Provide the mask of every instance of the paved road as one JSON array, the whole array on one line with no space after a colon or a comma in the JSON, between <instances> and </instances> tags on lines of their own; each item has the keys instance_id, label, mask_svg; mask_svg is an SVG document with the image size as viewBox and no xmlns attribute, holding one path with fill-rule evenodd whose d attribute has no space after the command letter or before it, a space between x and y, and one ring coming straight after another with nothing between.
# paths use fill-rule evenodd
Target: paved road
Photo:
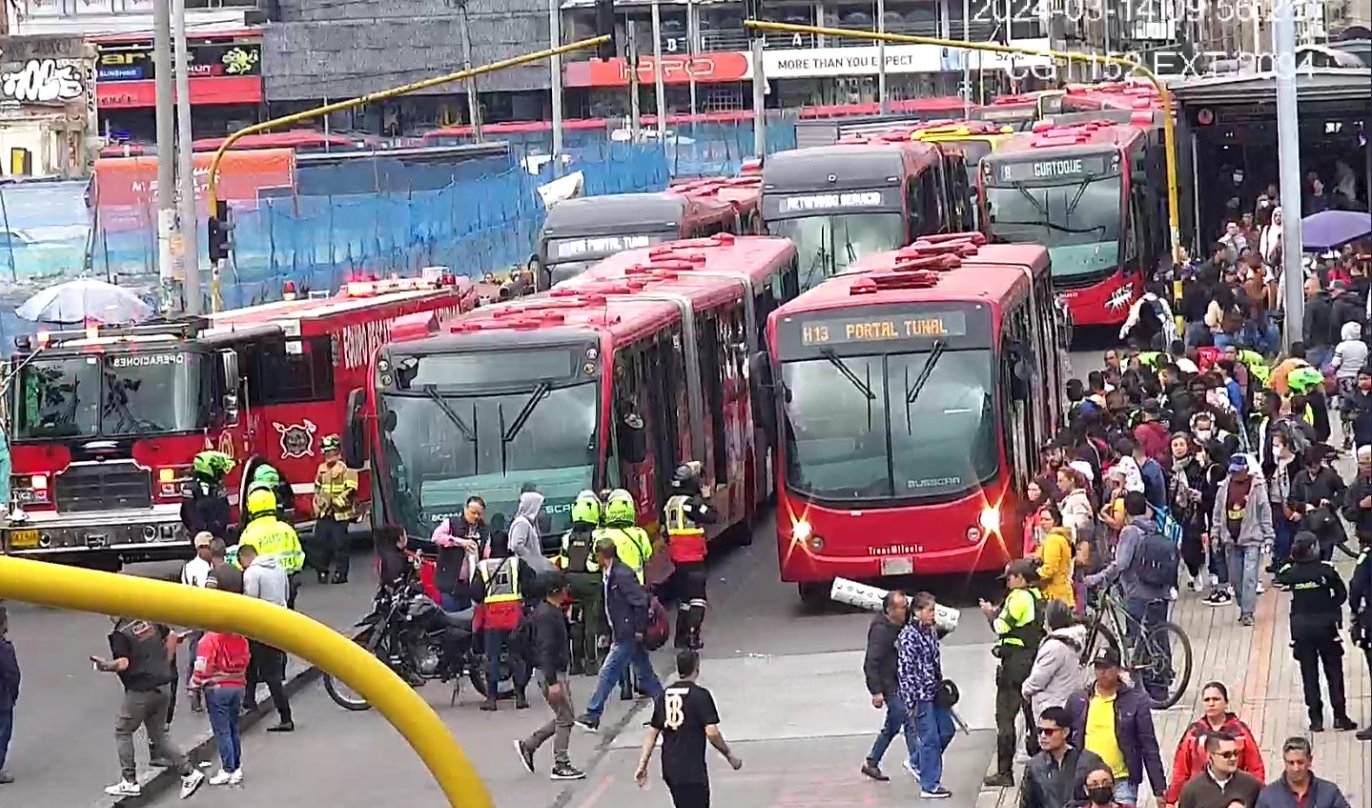
<instances>
[{"instance_id":1,"label":"paved road","mask_svg":"<svg viewBox=\"0 0 1372 808\"><path fill-rule=\"evenodd\" d=\"M715 614L709 626L703 682L715 690L727 734L746 761L739 774L716 769L719 804L779 808L901 805L916 797L916 785L899 779L890 784L871 784L856 772L880 718L865 698L860 671L867 615L839 608L821 615L801 615L794 589L779 582L771 526L763 524L752 547L735 552L716 566L711 587ZM9 766L19 781L4 788L5 804L89 805L116 775L110 725L118 692L117 681L93 675L84 659L104 650L108 623L101 617L12 604L10 633L18 648L26 679ZM374 713L350 714L334 706L316 683L296 698L297 734L283 738L252 731L245 742L249 787L263 804L332 804L341 807L441 801L433 781L396 733ZM642 736L638 715L624 734L574 735L573 760L592 769L587 781L568 788L522 772L509 744L544 718L543 708L489 715L476 711L474 694L465 692L457 707L449 707L449 692L436 687L424 691L471 755L499 804L591 808L631 795L633 761ZM971 806L993 747L991 635L977 615L970 611L946 649L946 670L964 688L964 715L972 734L957 737L945 782L955 793L954 806ZM305 588L300 599L304 611L339 629L346 626L366 606L374 585L369 570L356 563L353 583L343 588ZM173 732L183 740L202 730L202 716L184 712ZM959 606L972 606L965 581L937 581L935 591L960 594ZM607 729L626 719L626 706L612 700L604 722ZM643 795L643 808L670 804L660 784ZM242 797L206 791L196 801L212 806ZM592 680L580 678L573 687L579 705L589 696ZM171 575L174 565L147 565L135 574ZM1075 368L1098 361L1099 352L1072 354ZM897 772L899 740L887 766Z\"/></svg>"},{"instance_id":2,"label":"paved road","mask_svg":"<svg viewBox=\"0 0 1372 808\"><path fill-rule=\"evenodd\" d=\"M715 567L711 584L715 619L708 627L702 683L713 689L723 718L723 730L746 764L739 774L714 765L716 801L721 805L784 808L904 805L917 796L917 784L899 777L890 784L871 783L857 772L881 715L869 705L860 674L868 615L836 607L823 615L802 615L794 589L777 581L775 547L770 524L764 524L752 547L734 552ZM349 714L333 705L317 684L296 700L298 731L291 737L271 737L256 729L245 738L246 794L207 789L195 802L206 807L239 805L246 795L260 804L281 805L305 802L347 808L391 804L443 804L437 786L399 736L375 713ZM547 717L541 703L525 713L506 708L494 715L478 713L476 695L467 690L456 707L449 707L449 690L435 687L423 691L474 761L498 804L562 808L602 808L640 797L631 779L646 715L636 714L620 735L608 729L626 722L626 709L637 705L611 701L600 735L574 731L573 761L592 770L588 780L570 787L523 771L510 745ZM973 731L956 739L945 783L960 797L953 804L971 806L993 747L990 633L980 616L968 611L945 651L945 670L963 685L964 718ZM659 782L635 804L650 808L671 804ZM572 688L579 705L588 697L593 680L578 677ZM898 774L902 743L898 740L887 767ZM933 582L940 589L965 589L962 580ZM538 759L543 773L551 763L549 748ZM171 794L155 804L173 805Z\"/></svg>"},{"instance_id":3,"label":"paved road","mask_svg":"<svg viewBox=\"0 0 1372 808\"><path fill-rule=\"evenodd\" d=\"M113 723L121 691L116 677L93 672L87 657L92 654L108 656L109 620L102 616L12 602L8 603L10 630L24 677L7 769L16 777L16 783L0 788L0 805L66 806L91 804L118 775L113 738ZM320 587L305 584L297 604L306 613L336 628L345 628L363 612L376 588L374 577L361 560L349 585ZM170 578L180 573L178 563L132 564L126 574ZM185 740L198 730L203 717L186 710L174 721L173 736Z\"/></svg>"}]
</instances>

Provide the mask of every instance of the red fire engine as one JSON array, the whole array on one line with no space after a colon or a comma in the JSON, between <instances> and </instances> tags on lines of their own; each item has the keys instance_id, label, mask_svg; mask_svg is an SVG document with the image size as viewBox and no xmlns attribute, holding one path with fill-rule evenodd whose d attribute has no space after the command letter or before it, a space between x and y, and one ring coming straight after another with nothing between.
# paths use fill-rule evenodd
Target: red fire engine
<instances>
[{"instance_id":1,"label":"red fire engine","mask_svg":"<svg viewBox=\"0 0 1372 808\"><path fill-rule=\"evenodd\" d=\"M1037 447L1050 436L1062 413L1058 328L1046 249L1036 245L987 245L981 233L965 233L919 241L902 250L872 255L772 313L767 328L779 388L787 392L777 403L782 439L778 472L777 539L782 580L797 583L806 602L825 601L834 577L862 579L911 574L962 574L997 569L1022 546L1015 511L1036 468Z\"/></svg>"},{"instance_id":2,"label":"red fire engine","mask_svg":"<svg viewBox=\"0 0 1372 808\"><path fill-rule=\"evenodd\" d=\"M491 525L512 515L524 484L535 483L546 497L541 528L549 550L570 525L570 508L579 491L621 486L634 493L642 519L654 526L675 465L694 458L703 461L703 482L723 516L711 535L734 526L744 539L765 496L771 445L770 404L758 406L751 387L753 356L764 349L762 328L770 311L796 292L796 248L787 240L722 234L618 253L548 293L492 306L442 324L430 322L417 339L408 325L378 351L368 393L376 420L366 439L380 501L373 503L373 523L401 523L414 538L426 539L441 520L459 513L468 495L483 496Z\"/></svg>"},{"instance_id":3,"label":"red fire engine","mask_svg":"<svg viewBox=\"0 0 1372 808\"><path fill-rule=\"evenodd\" d=\"M122 327L98 327L19 338L9 399L13 507L0 533L5 553L109 569L126 562L190 557L191 545L178 513L194 455L205 449L219 449L238 461L228 481L231 503L241 502L243 481L260 461L274 465L295 492L295 512L308 519L322 438L343 429L350 408L363 404L349 393L365 383L372 352L387 340L394 319L422 312L434 316L470 310L477 298L469 280L429 272L425 278L347 284L338 295L290 299L206 317ZM361 497L370 499L366 467Z\"/></svg>"}]
</instances>

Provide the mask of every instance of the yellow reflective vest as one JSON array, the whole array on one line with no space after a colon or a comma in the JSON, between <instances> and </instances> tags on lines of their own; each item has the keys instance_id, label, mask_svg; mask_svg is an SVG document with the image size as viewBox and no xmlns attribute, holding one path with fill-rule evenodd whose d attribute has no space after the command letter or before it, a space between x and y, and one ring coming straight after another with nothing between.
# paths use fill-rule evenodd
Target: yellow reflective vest
<instances>
[{"instance_id":1,"label":"yellow reflective vest","mask_svg":"<svg viewBox=\"0 0 1372 808\"><path fill-rule=\"evenodd\" d=\"M305 555L297 534L292 526L277 519L275 514L267 514L251 520L240 535L238 547L251 546L256 549L259 556L276 558L278 563L289 575L297 573L303 568Z\"/></svg>"},{"instance_id":2,"label":"yellow reflective vest","mask_svg":"<svg viewBox=\"0 0 1372 808\"><path fill-rule=\"evenodd\" d=\"M1042 633L1042 620L1038 606L1041 596L1036 589L1022 588L1010 591L999 613L992 622L992 627L997 635L997 645L1019 649L1027 649L1036 648Z\"/></svg>"},{"instance_id":3,"label":"yellow reflective vest","mask_svg":"<svg viewBox=\"0 0 1372 808\"><path fill-rule=\"evenodd\" d=\"M603 538L614 540L619 560L633 569L641 584L644 583L646 565L651 557L652 551L651 539L643 528L636 526L629 527L603 527L596 530L594 536L597 541Z\"/></svg>"}]
</instances>

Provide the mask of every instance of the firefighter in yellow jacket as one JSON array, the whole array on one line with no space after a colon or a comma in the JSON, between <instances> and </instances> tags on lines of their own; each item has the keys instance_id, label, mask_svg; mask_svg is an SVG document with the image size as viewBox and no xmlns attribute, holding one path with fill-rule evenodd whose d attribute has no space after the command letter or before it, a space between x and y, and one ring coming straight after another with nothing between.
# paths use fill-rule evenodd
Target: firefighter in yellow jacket
<instances>
[{"instance_id":1,"label":"firefighter in yellow jacket","mask_svg":"<svg viewBox=\"0 0 1372 808\"><path fill-rule=\"evenodd\" d=\"M248 522L240 535L237 547L250 546L255 548L259 557L274 557L279 565L286 571L290 582L287 607L293 609L298 588L298 574L304 566L304 553L297 534L293 527L277 518L277 498L271 490L259 489L249 493L246 506Z\"/></svg>"},{"instance_id":2,"label":"firefighter in yellow jacket","mask_svg":"<svg viewBox=\"0 0 1372 808\"><path fill-rule=\"evenodd\" d=\"M317 472L314 485L314 512L316 519L314 531L311 564L315 569L320 583L329 583L331 565L334 570L332 584L345 584L349 575L348 528L356 519L356 502L358 491L358 474L342 460L340 438L336 435L328 435L322 440L321 445L324 459Z\"/></svg>"}]
</instances>

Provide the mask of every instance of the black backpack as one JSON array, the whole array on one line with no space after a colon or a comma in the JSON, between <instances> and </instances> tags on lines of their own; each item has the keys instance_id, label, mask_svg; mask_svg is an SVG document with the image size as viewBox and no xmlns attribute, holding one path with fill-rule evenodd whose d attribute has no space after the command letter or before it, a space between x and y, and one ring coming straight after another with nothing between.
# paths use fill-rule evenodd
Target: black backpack
<instances>
[{"instance_id":1,"label":"black backpack","mask_svg":"<svg viewBox=\"0 0 1372 808\"><path fill-rule=\"evenodd\" d=\"M569 533L565 553L566 563L566 572L571 573L588 573L588 562L592 556L596 540L593 531L573 528Z\"/></svg>"},{"instance_id":2,"label":"black backpack","mask_svg":"<svg viewBox=\"0 0 1372 808\"><path fill-rule=\"evenodd\" d=\"M1135 550L1135 560L1134 567L1140 582L1149 587L1168 589L1176 586L1178 581L1180 558L1179 546L1161 533L1156 526L1150 525L1142 529L1143 535L1139 545Z\"/></svg>"}]
</instances>

